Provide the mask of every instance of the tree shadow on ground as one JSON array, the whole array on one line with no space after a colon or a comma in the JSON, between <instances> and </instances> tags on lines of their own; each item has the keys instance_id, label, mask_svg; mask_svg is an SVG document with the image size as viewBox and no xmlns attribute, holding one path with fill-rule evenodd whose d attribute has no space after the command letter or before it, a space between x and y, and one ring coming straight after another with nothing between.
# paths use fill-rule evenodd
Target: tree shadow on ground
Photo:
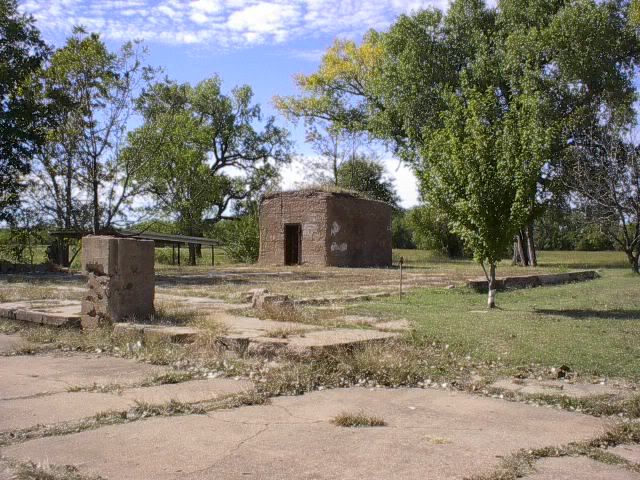
<instances>
[{"instance_id":1,"label":"tree shadow on ground","mask_svg":"<svg viewBox=\"0 0 640 480\"><path fill-rule=\"evenodd\" d=\"M640 320L640 309L627 309L623 310L619 309L613 310L576 309L534 309L534 312L543 315L568 317L574 319L588 319L593 318L598 319L621 320Z\"/></svg>"}]
</instances>

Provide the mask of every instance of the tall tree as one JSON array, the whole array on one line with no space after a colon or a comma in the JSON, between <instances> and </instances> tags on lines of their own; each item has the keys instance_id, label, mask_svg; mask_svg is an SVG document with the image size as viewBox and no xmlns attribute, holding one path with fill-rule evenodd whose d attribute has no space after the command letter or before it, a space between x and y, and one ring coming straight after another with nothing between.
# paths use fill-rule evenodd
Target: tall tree
<instances>
[{"instance_id":1,"label":"tall tree","mask_svg":"<svg viewBox=\"0 0 640 480\"><path fill-rule=\"evenodd\" d=\"M338 185L338 171L343 164L356 156L360 142L361 135L346 130L328 122L316 122L308 125L305 140L319 157L305 160L304 167L306 179L313 183Z\"/></svg>"},{"instance_id":2,"label":"tall tree","mask_svg":"<svg viewBox=\"0 0 640 480\"><path fill-rule=\"evenodd\" d=\"M291 147L287 131L276 126L273 118L267 118L258 130L262 117L259 105L252 103L252 89L247 86L235 87L229 95L222 93L220 77L215 76L194 86L167 81L156 84L144 94L138 104L145 123L130 135L128 145L122 156L135 167L135 178L152 198L152 209L158 213L175 218L183 234L202 235L205 225L212 225L224 218L229 207L257 196L277 178L279 165L290 161ZM190 248L190 262L195 265L195 248Z\"/></svg>"},{"instance_id":3,"label":"tall tree","mask_svg":"<svg viewBox=\"0 0 640 480\"><path fill-rule=\"evenodd\" d=\"M544 174L566 154L567 140L598 121L604 112L617 121L633 118L632 104L635 97L632 81L639 53L638 40L627 20L626 4L618 1L572 0L500 0L494 9L480 0L454 0L446 14L434 9L400 17L388 32L368 32L360 46L350 41L339 41L327 52L317 73L296 78L301 95L276 99L277 106L289 115L334 121L353 129L361 129L387 142L414 167L420 179L423 197L431 204L440 204L437 177L453 188L451 202L442 205L457 209L446 213L479 261L496 262L503 239L525 228L534 218L541 191L551 180ZM457 180L464 171L471 176L465 182L479 189L468 199L490 203L474 207L492 209L491 215L474 217L476 211L453 203L465 191ZM477 123L475 136L463 140L459 125ZM503 198L517 210L508 215L494 204ZM528 137L537 156L527 161L523 135ZM472 224L487 237L483 241L466 232ZM515 125L529 132L514 131L513 141L501 133ZM433 150L432 143L440 144L446 157ZM463 170L444 169L448 163L459 165ZM488 151L503 157L489 162ZM463 153L470 166L457 163ZM506 172L512 173L510 185L506 185ZM520 162L520 172L512 169ZM444 175L448 170L455 178Z\"/></svg>"},{"instance_id":4,"label":"tall tree","mask_svg":"<svg viewBox=\"0 0 640 480\"><path fill-rule=\"evenodd\" d=\"M571 150L563 165L566 171L562 178L574 193L573 202L589 211L591 222L619 248L626 254L632 270L636 274L640 273L640 147L628 140L629 128L621 128L611 124L604 126L595 126L592 131L571 141Z\"/></svg>"},{"instance_id":5,"label":"tall tree","mask_svg":"<svg viewBox=\"0 0 640 480\"><path fill-rule=\"evenodd\" d=\"M388 203L397 209L398 208L399 199L392 181L384 175L384 168L380 163L363 155L358 155L354 158L350 159L339 167L337 171L337 179L336 186L362 193L371 198Z\"/></svg>"},{"instance_id":6,"label":"tall tree","mask_svg":"<svg viewBox=\"0 0 640 480\"><path fill-rule=\"evenodd\" d=\"M12 209L16 207L19 201L19 194L22 189L21 177L30 171L30 158L43 141L44 129L47 125L49 119L47 107L42 101L40 75L42 68L51 51L41 38L32 18L18 12L16 0L3 0L0 4L0 220L9 220L12 215Z\"/></svg>"},{"instance_id":7,"label":"tall tree","mask_svg":"<svg viewBox=\"0 0 640 480\"><path fill-rule=\"evenodd\" d=\"M111 229L138 190L129 158L118 155L125 142L129 122L134 112L136 98L153 77L155 71L141 63L145 52L138 43L126 42L118 52L110 52L97 33L89 34L77 27L64 46L54 53L44 76L47 97L55 104L59 126L48 132L45 144L37 151L34 173L31 178L31 200L60 227L88 229L97 232Z\"/></svg>"}]
</instances>

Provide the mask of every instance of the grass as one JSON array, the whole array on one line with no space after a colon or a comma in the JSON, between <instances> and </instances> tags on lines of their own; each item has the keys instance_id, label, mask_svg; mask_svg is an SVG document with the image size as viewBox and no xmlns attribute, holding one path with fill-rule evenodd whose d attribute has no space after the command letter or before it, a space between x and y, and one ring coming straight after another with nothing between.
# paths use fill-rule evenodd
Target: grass
<instances>
[{"instance_id":1,"label":"grass","mask_svg":"<svg viewBox=\"0 0 640 480\"><path fill-rule=\"evenodd\" d=\"M341 427L379 427L386 426L386 422L380 417L368 414L362 411L353 413L349 412L343 412L332 419L332 423Z\"/></svg>"},{"instance_id":2,"label":"grass","mask_svg":"<svg viewBox=\"0 0 640 480\"><path fill-rule=\"evenodd\" d=\"M295 328L286 327L282 328L275 328L267 331L265 336L271 338L286 339L292 336L297 336L304 337L308 329L300 328Z\"/></svg>"},{"instance_id":3,"label":"grass","mask_svg":"<svg viewBox=\"0 0 640 480\"><path fill-rule=\"evenodd\" d=\"M97 476L89 476L80 473L76 466L68 465L63 466L46 463L37 464L33 462L24 462L14 464L15 473L15 480L103 480L103 477Z\"/></svg>"},{"instance_id":4,"label":"grass","mask_svg":"<svg viewBox=\"0 0 640 480\"><path fill-rule=\"evenodd\" d=\"M484 361L499 362L508 366L526 366L532 363L553 366L567 365L573 370L583 374L624 377L640 380L640 344L636 341L640 333L640 299L637 293L640 286L640 277L633 276L625 270L603 270L601 279L587 282L499 293L497 299L499 308L491 311L486 310L486 296L466 289L423 289L411 293L400 299L377 301L351 308L349 313L408 319L415 325L417 338L449 345L452 352Z\"/></svg>"},{"instance_id":5,"label":"grass","mask_svg":"<svg viewBox=\"0 0 640 480\"><path fill-rule=\"evenodd\" d=\"M633 472L640 472L640 466L608 451L607 448L623 444L635 444L640 443L640 423L618 423L612 427L600 436L586 441L576 442L561 446L552 446L532 449L522 450L503 458L498 468L492 473L471 476L469 480L514 480L525 477L534 471L536 461L545 458L556 458L570 456L584 456L602 463L621 466Z\"/></svg>"}]
</instances>

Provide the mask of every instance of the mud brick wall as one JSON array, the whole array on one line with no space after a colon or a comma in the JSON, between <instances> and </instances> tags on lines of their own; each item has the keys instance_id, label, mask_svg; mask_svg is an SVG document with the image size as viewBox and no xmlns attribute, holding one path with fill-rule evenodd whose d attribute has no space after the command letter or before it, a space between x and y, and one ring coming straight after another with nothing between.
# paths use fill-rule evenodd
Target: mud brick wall
<instances>
[{"instance_id":1,"label":"mud brick wall","mask_svg":"<svg viewBox=\"0 0 640 480\"><path fill-rule=\"evenodd\" d=\"M300 224L302 236L301 242L301 263L309 265L357 267L379 267L390 266L392 261L391 240L391 207L383 202L362 199L347 193L337 193L308 190L303 191L278 193L265 196L260 207L260 250L259 263L266 265L283 265L285 261L285 225L290 224Z\"/></svg>"},{"instance_id":2,"label":"mud brick wall","mask_svg":"<svg viewBox=\"0 0 640 480\"><path fill-rule=\"evenodd\" d=\"M285 260L285 224L300 224L302 232L301 249L301 260L302 264L325 265L327 260L326 244L327 222L327 200L330 194L322 192L288 192L265 197L260 205L260 248L259 263L267 265L283 265Z\"/></svg>"},{"instance_id":3,"label":"mud brick wall","mask_svg":"<svg viewBox=\"0 0 640 480\"><path fill-rule=\"evenodd\" d=\"M386 267L392 265L392 254L391 207L383 202L364 199L344 194L335 194L328 200L328 207L327 264L332 266L355 267Z\"/></svg>"},{"instance_id":4,"label":"mud brick wall","mask_svg":"<svg viewBox=\"0 0 640 480\"><path fill-rule=\"evenodd\" d=\"M94 328L133 318L146 318L154 313L154 295L155 287L154 264L154 241L106 236L89 236L82 239L82 267L88 278L88 291L82 301L82 314L81 321L83 328Z\"/></svg>"}]
</instances>

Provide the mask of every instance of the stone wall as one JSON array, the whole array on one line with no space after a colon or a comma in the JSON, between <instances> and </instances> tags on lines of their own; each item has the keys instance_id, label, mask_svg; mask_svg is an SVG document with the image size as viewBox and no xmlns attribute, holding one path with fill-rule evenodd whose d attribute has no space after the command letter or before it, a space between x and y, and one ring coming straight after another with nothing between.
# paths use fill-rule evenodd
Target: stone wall
<instances>
[{"instance_id":1,"label":"stone wall","mask_svg":"<svg viewBox=\"0 0 640 480\"><path fill-rule=\"evenodd\" d=\"M154 241L106 236L87 236L82 239L82 267L88 278L88 291L82 302L82 315L81 320L83 328L92 328L108 325L128 319L136 318L141 319L154 314L154 292L155 288L154 265Z\"/></svg>"},{"instance_id":2,"label":"stone wall","mask_svg":"<svg viewBox=\"0 0 640 480\"><path fill-rule=\"evenodd\" d=\"M391 266L391 207L383 202L362 199L347 193L337 193L314 190L268 194L260 204L260 252L259 263L266 265L283 265L285 257L285 225L290 224L300 224L302 232L301 249L301 263L310 265L361 267Z\"/></svg>"}]
</instances>

